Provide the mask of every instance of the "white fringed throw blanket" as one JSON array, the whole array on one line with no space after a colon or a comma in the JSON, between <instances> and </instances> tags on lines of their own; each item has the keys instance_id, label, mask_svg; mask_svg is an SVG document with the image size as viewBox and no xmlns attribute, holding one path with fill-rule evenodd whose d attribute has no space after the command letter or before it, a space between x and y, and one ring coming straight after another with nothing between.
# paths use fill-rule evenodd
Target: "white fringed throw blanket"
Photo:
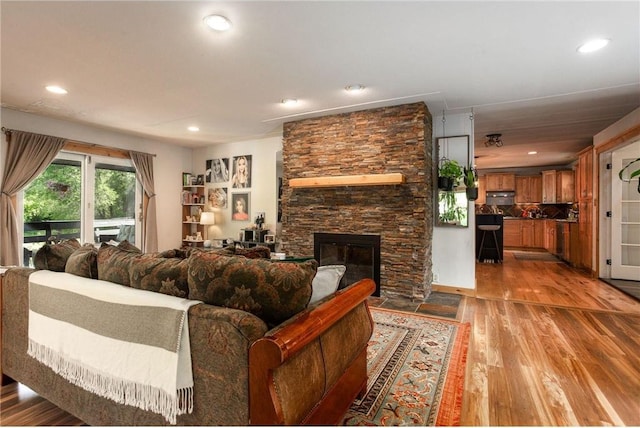
<instances>
[{"instance_id":1,"label":"white fringed throw blanket","mask_svg":"<svg viewBox=\"0 0 640 428\"><path fill-rule=\"evenodd\" d=\"M171 424L175 424L177 415L191 413L193 406L193 384L187 315L189 307L200 302L132 288L104 281L83 278L71 274L44 270L31 273L29 281L29 341L28 354L50 368L70 382L86 390L119 403L133 406L160 414Z\"/></svg>"}]
</instances>

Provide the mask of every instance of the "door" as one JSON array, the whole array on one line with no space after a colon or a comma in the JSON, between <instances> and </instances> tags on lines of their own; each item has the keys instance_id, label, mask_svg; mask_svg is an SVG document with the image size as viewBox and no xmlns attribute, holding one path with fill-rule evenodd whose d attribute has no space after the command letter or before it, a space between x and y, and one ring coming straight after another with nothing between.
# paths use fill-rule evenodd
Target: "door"
<instances>
[{"instance_id":1,"label":"door","mask_svg":"<svg viewBox=\"0 0 640 428\"><path fill-rule=\"evenodd\" d=\"M613 175L612 180L612 229L611 233L612 239L612 255L611 278L640 281L640 192L638 188L638 177L630 181L626 181L618 179L618 172L629 163L637 158L640 151L640 141L612 154Z\"/></svg>"},{"instance_id":2,"label":"door","mask_svg":"<svg viewBox=\"0 0 640 428\"><path fill-rule=\"evenodd\" d=\"M135 245L139 242L139 228L137 228L136 209L141 203L141 187L136 181L134 165L128 160L61 152L46 170L23 190L22 194L23 220L23 265L30 267L34 253L47 242L69 239L77 239L82 243L100 243L112 240L121 241L126 240Z\"/></svg>"}]
</instances>

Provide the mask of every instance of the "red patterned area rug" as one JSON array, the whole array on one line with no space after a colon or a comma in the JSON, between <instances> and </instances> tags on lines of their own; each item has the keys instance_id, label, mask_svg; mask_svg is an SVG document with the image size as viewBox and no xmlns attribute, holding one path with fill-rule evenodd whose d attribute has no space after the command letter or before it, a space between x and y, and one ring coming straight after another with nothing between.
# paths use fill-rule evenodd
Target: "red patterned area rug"
<instances>
[{"instance_id":1,"label":"red patterned area rug","mask_svg":"<svg viewBox=\"0 0 640 428\"><path fill-rule=\"evenodd\" d=\"M418 314L378 308L370 308L375 325L368 349L368 369L369 377L366 395L354 402L343 421L343 425L392 426L408 425L419 426L459 426L470 328L470 324L434 318Z\"/></svg>"}]
</instances>

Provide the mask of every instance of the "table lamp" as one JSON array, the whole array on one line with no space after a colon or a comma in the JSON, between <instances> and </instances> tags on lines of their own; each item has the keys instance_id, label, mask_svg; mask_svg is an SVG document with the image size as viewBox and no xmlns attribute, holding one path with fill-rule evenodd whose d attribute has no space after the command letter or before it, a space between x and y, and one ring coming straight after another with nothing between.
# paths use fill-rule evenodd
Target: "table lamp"
<instances>
[{"instance_id":1,"label":"table lamp","mask_svg":"<svg viewBox=\"0 0 640 428\"><path fill-rule=\"evenodd\" d=\"M213 212L206 212L206 211L201 214L199 223L202 225L205 225L205 240L204 245L205 247L209 247L211 246L211 242L208 238L208 226L210 225L214 225L215 223L215 217Z\"/></svg>"}]
</instances>

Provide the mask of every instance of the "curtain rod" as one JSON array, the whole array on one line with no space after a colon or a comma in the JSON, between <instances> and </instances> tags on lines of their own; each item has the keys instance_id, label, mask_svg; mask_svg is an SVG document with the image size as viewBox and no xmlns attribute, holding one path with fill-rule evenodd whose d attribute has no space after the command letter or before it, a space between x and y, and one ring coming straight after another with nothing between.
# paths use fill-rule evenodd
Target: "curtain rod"
<instances>
[{"instance_id":1,"label":"curtain rod","mask_svg":"<svg viewBox=\"0 0 640 428\"><path fill-rule=\"evenodd\" d=\"M141 154L150 155L156 158L156 154L152 153L147 153L129 149L122 149L114 147L105 146L98 144L94 143L90 143L79 140L71 139L66 139L65 137L66 142L70 143L83 145L91 147L107 149L115 150L119 150ZM27 132L31 133L28 131L23 131L15 130L4 127L2 127L1 131L10 138L12 131ZM44 135L43 133L39 135Z\"/></svg>"}]
</instances>

